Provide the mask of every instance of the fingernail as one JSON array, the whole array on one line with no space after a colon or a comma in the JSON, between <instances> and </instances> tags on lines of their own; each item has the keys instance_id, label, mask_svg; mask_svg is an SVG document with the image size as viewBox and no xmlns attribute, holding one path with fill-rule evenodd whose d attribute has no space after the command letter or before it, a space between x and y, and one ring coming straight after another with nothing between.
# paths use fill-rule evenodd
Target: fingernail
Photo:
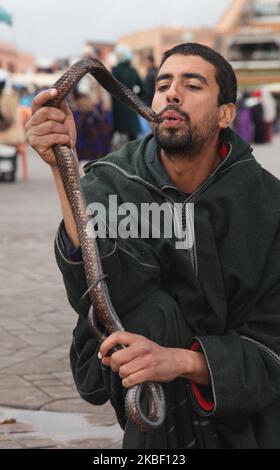
<instances>
[{"instance_id":1,"label":"fingernail","mask_svg":"<svg viewBox=\"0 0 280 470\"><path fill-rule=\"evenodd\" d=\"M101 361L102 357L102 356L100 352L98 353L98 357Z\"/></svg>"},{"instance_id":2,"label":"fingernail","mask_svg":"<svg viewBox=\"0 0 280 470\"><path fill-rule=\"evenodd\" d=\"M54 87L53 89L50 90L50 95L52 96L56 95L57 91Z\"/></svg>"}]
</instances>

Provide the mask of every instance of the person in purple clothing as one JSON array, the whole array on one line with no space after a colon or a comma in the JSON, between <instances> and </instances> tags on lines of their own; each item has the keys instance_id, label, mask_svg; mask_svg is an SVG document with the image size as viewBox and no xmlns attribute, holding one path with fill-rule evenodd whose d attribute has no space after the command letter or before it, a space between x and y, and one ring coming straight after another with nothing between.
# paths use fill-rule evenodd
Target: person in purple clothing
<instances>
[{"instance_id":1,"label":"person in purple clothing","mask_svg":"<svg viewBox=\"0 0 280 470\"><path fill-rule=\"evenodd\" d=\"M75 94L75 103L73 111L74 118L77 131L77 152L79 160L84 163L98 159L108 154L111 149L112 125L112 114L110 109L106 107L101 99L94 101L92 97L89 93L82 93L77 91Z\"/></svg>"},{"instance_id":2,"label":"person in purple clothing","mask_svg":"<svg viewBox=\"0 0 280 470\"><path fill-rule=\"evenodd\" d=\"M247 101L249 97L249 93L245 91L241 96L237 103L237 117L235 127L236 132L240 135L240 137L249 142L253 142L253 131L252 112L250 108L247 104Z\"/></svg>"}]
</instances>

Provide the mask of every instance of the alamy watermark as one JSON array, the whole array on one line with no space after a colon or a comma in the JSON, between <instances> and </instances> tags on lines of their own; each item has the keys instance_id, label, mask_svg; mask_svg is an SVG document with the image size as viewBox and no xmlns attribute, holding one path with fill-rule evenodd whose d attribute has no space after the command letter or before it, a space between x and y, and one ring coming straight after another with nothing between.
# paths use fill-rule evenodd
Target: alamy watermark
<instances>
[{"instance_id":1,"label":"alamy watermark","mask_svg":"<svg viewBox=\"0 0 280 470\"><path fill-rule=\"evenodd\" d=\"M87 227L87 233L89 237L94 238L98 237L103 238L118 239L116 238L126 239L131 238L135 239L162 238L175 239L175 246L179 249L191 249L194 243L194 205L191 203L186 204L178 203L173 204L166 202L159 204L155 202L151 203L141 203L140 207L133 203L125 202L118 204L118 199L117 195L109 195L109 203L107 207L101 203L95 202L90 204L87 209L87 213L90 217Z\"/></svg>"}]
</instances>

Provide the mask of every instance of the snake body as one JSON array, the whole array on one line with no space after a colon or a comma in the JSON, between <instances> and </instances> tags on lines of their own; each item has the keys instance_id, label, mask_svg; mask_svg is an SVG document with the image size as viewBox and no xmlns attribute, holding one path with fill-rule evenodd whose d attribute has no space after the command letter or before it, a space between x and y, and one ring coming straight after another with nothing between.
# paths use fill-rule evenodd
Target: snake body
<instances>
[{"instance_id":1,"label":"snake body","mask_svg":"<svg viewBox=\"0 0 280 470\"><path fill-rule=\"evenodd\" d=\"M53 149L66 194L72 211L80 241L86 279L88 287L88 293L92 307L88 316L88 323L92 332L102 341L109 335L117 331L125 331L111 302L100 259L97 241L95 237L90 237L87 232L87 226L91 218L87 211L87 206L81 186L78 168L73 152L68 146L54 145ZM129 89L115 78L99 60L90 58L78 61L65 72L53 86L58 92L55 99L48 101L47 106L58 107L63 99L70 93L73 88L86 73L90 73L110 94L129 106L149 121L158 121L157 114L148 107ZM161 384L147 382L132 387L126 392L125 407L127 418L133 422L139 430L145 432L154 430L161 426L165 418L166 408L165 396ZM142 392L147 395L149 406L149 416L142 411L140 403ZM125 346L121 346L113 348L117 350ZM99 327L100 323L103 328L103 332Z\"/></svg>"}]
</instances>

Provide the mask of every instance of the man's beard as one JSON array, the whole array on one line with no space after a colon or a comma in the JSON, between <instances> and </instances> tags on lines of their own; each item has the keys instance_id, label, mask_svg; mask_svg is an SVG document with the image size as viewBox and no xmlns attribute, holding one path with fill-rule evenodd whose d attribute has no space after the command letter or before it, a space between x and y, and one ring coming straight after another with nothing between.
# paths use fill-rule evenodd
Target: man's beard
<instances>
[{"instance_id":1,"label":"man's beard","mask_svg":"<svg viewBox=\"0 0 280 470\"><path fill-rule=\"evenodd\" d=\"M173 157L191 159L201 152L207 140L205 134L199 134L196 126L192 126L190 116L186 113L182 111L176 106L170 105L165 108L160 114L160 116L165 112L169 110L174 110L182 116L184 120L184 125L179 128L164 128L159 124L154 125L153 130L156 141L160 148L163 149L167 157Z\"/></svg>"}]
</instances>

